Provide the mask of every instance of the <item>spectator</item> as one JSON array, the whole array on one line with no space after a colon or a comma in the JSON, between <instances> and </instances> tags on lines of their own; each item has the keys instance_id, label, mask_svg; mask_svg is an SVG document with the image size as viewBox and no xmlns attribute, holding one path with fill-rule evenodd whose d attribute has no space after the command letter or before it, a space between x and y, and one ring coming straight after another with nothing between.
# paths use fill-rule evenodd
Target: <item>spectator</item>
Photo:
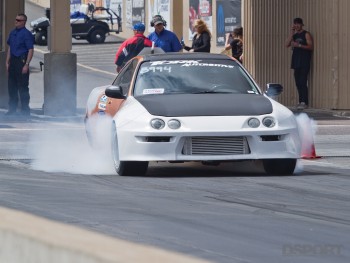
<instances>
[{"instance_id":1,"label":"spectator","mask_svg":"<svg viewBox=\"0 0 350 263\"><path fill-rule=\"evenodd\" d=\"M177 52L181 50L182 46L179 40L176 35L172 32L168 30L165 29L166 25L166 22L161 15L157 15L155 16L154 16L150 24L151 26L155 28L155 31L148 36L149 39L154 42L156 46L161 48L166 52Z\"/></svg>"},{"instance_id":2,"label":"spectator","mask_svg":"<svg viewBox=\"0 0 350 263\"><path fill-rule=\"evenodd\" d=\"M133 26L134 36L124 41L120 47L119 48L116 54L115 63L117 66L117 72L119 73L123 66L132 58L138 55L143 48L146 47L151 47L152 43L149 39L144 36L145 26L145 25L141 23L138 23Z\"/></svg>"},{"instance_id":3,"label":"spectator","mask_svg":"<svg viewBox=\"0 0 350 263\"><path fill-rule=\"evenodd\" d=\"M211 41L211 34L205 22L201 19L197 19L194 24L195 31L196 33L193 38L192 47L187 47L189 46L183 45L184 49L190 52L206 52L210 53Z\"/></svg>"},{"instance_id":4,"label":"spectator","mask_svg":"<svg viewBox=\"0 0 350 263\"><path fill-rule=\"evenodd\" d=\"M311 60L313 48L313 40L311 34L303 29L304 24L302 18L295 18L289 35L285 43L286 47L292 47L293 52L292 57L291 68L294 69L294 74L295 82L297 87L299 98L299 103L297 106L297 110L302 110L308 107L309 103L308 96L308 88L307 84L308 76L310 69Z\"/></svg>"},{"instance_id":5,"label":"spectator","mask_svg":"<svg viewBox=\"0 0 350 263\"><path fill-rule=\"evenodd\" d=\"M19 97L21 104L21 114L24 116L30 116L30 110L29 103L30 99L29 90L29 65L33 56L34 48L34 38L30 31L25 27L27 19L26 15L21 13L16 16L15 23L15 28L10 33L7 42L9 46L6 61L6 66L8 73L9 110L5 115L14 115L17 111Z\"/></svg>"},{"instance_id":6,"label":"spectator","mask_svg":"<svg viewBox=\"0 0 350 263\"><path fill-rule=\"evenodd\" d=\"M238 27L236 28L235 28L232 34L232 36L229 32L226 36L226 40L225 49L226 50L232 49L232 56L236 59L241 63L242 63L243 59L243 29L242 27Z\"/></svg>"}]
</instances>

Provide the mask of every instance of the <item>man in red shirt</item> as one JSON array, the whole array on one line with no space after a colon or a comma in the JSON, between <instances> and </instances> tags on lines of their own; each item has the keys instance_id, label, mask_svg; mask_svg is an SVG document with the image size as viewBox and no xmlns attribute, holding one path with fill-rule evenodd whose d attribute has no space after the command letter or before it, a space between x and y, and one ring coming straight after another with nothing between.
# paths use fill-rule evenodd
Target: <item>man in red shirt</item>
<instances>
[{"instance_id":1,"label":"man in red shirt","mask_svg":"<svg viewBox=\"0 0 350 263\"><path fill-rule=\"evenodd\" d=\"M138 55L143 48L146 47L151 47L153 42L149 40L144 34L145 29L145 25L141 23L138 23L133 26L134 36L124 41L118 50L116 54L115 63L117 66L117 72L119 73L122 68L126 63L128 61L132 58Z\"/></svg>"}]
</instances>

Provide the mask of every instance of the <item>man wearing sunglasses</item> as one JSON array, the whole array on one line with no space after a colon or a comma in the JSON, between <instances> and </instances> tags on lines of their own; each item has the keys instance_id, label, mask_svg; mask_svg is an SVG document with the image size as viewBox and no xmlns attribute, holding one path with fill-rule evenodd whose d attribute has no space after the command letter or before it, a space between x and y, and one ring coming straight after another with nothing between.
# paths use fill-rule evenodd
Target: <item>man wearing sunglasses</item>
<instances>
[{"instance_id":1,"label":"man wearing sunglasses","mask_svg":"<svg viewBox=\"0 0 350 263\"><path fill-rule=\"evenodd\" d=\"M34 39L31 33L25 26L27 20L27 16L21 13L16 16L15 23L15 28L10 33L7 42L9 46L7 54L6 63L8 74L9 109L6 115L13 115L17 114L18 101L20 98L21 110L21 115L26 116L30 116L29 99L30 101L29 88L29 65L33 56L34 46Z\"/></svg>"}]
</instances>

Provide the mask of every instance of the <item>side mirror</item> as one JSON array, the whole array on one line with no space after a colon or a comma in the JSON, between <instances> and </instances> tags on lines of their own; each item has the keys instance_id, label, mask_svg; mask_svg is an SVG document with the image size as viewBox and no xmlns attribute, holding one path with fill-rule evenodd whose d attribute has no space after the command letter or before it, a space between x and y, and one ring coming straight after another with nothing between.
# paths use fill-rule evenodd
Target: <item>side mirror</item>
<instances>
[{"instance_id":1,"label":"side mirror","mask_svg":"<svg viewBox=\"0 0 350 263\"><path fill-rule=\"evenodd\" d=\"M112 86L114 85L107 87L105 90L105 95L112 98L119 99L124 99L127 97L123 95L122 89L118 86Z\"/></svg>"},{"instance_id":2,"label":"side mirror","mask_svg":"<svg viewBox=\"0 0 350 263\"><path fill-rule=\"evenodd\" d=\"M267 96L272 98L276 97L282 93L283 91L283 86L281 84L273 83L268 83L267 85L267 89L265 93L266 93Z\"/></svg>"}]
</instances>

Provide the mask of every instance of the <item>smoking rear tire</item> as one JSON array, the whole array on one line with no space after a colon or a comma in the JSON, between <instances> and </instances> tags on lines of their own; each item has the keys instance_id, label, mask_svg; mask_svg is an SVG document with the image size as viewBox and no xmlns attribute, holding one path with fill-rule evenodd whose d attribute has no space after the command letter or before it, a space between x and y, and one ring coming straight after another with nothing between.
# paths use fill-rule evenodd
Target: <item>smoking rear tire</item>
<instances>
[{"instance_id":1,"label":"smoking rear tire","mask_svg":"<svg viewBox=\"0 0 350 263\"><path fill-rule=\"evenodd\" d=\"M106 31L101 29L97 29L93 31L92 31L89 36L88 38L88 42L92 44L97 44L104 43L105 41L106 35Z\"/></svg>"},{"instance_id":2,"label":"smoking rear tire","mask_svg":"<svg viewBox=\"0 0 350 263\"><path fill-rule=\"evenodd\" d=\"M113 124L112 133L112 156L115 169L116 172L121 176L142 176L146 174L148 167L148 162L146 161L120 161L119 158L118 142L116 129L115 128L115 124Z\"/></svg>"},{"instance_id":3,"label":"smoking rear tire","mask_svg":"<svg viewBox=\"0 0 350 263\"><path fill-rule=\"evenodd\" d=\"M295 169L297 161L297 159L264 159L263 161L263 165L264 169L267 174L276 175L292 175Z\"/></svg>"},{"instance_id":4,"label":"smoking rear tire","mask_svg":"<svg viewBox=\"0 0 350 263\"><path fill-rule=\"evenodd\" d=\"M35 43L38 45L44 46L47 45L47 32L43 31L39 31L35 33Z\"/></svg>"}]
</instances>

